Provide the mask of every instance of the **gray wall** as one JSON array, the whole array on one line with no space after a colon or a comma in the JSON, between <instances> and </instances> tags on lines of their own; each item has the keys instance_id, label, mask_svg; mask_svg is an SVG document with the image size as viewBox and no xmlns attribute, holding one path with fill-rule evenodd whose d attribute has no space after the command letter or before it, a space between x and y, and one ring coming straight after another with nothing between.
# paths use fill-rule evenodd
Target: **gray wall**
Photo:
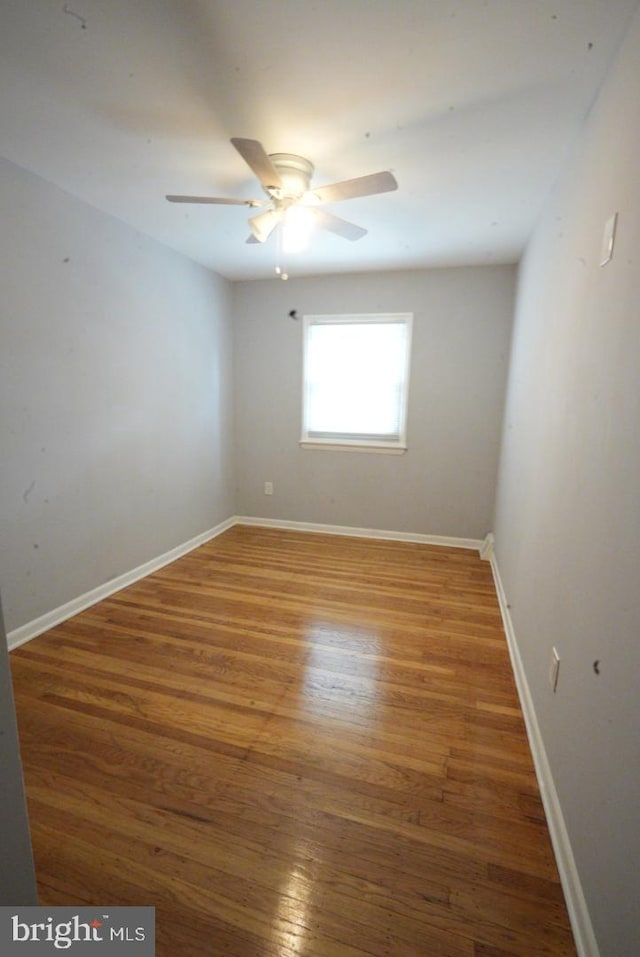
<instances>
[{"instance_id":1,"label":"gray wall","mask_svg":"<svg viewBox=\"0 0 640 957\"><path fill-rule=\"evenodd\" d=\"M482 538L491 527L514 296L515 267L507 266L356 275L237 283L234 287L236 420L238 477L237 512L251 516L458 537ZM287 316L293 308L299 313L414 312L407 453L400 456L369 453L300 449L302 378L302 325ZM274 497L264 497L264 481L274 482Z\"/></svg>"},{"instance_id":2,"label":"gray wall","mask_svg":"<svg viewBox=\"0 0 640 957\"><path fill-rule=\"evenodd\" d=\"M8 652L3 622L2 607L0 603L0 862L0 906L30 906L38 904L36 883L23 781Z\"/></svg>"},{"instance_id":3,"label":"gray wall","mask_svg":"<svg viewBox=\"0 0 640 957\"><path fill-rule=\"evenodd\" d=\"M609 77L564 176L551 197L521 267L496 515L496 554L537 715L590 912L603 957L636 957L640 944L640 829L638 818L640 795L640 202L640 100L640 19L636 17L620 59ZM605 268L599 266L603 224L614 211L620 212L615 257ZM549 690L547 672L553 644L562 656L557 694Z\"/></svg>"},{"instance_id":4,"label":"gray wall","mask_svg":"<svg viewBox=\"0 0 640 957\"><path fill-rule=\"evenodd\" d=\"M230 288L223 280L12 164L0 160L0 580L7 630L12 630L208 530L234 513L234 490L231 374L232 364Z\"/></svg>"}]
</instances>

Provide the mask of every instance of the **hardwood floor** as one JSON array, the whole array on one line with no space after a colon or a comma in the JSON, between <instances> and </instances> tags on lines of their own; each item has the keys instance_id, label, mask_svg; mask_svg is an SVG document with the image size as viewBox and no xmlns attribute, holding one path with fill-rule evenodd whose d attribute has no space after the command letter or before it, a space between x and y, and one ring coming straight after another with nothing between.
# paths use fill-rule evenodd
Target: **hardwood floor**
<instances>
[{"instance_id":1,"label":"hardwood floor","mask_svg":"<svg viewBox=\"0 0 640 957\"><path fill-rule=\"evenodd\" d=\"M511 672L489 565L473 551L236 526L200 549L14 651L11 659L41 904L155 904L158 957L298 957L388 955L439 957L538 957L576 954L554 861Z\"/></svg>"}]
</instances>

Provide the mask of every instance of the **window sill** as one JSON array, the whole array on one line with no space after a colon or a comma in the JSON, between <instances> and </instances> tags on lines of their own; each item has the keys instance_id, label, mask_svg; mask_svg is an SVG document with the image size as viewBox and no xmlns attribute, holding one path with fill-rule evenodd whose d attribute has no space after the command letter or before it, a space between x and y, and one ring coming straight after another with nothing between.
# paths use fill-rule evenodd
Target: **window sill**
<instances>
[{"instance_id":1,"label":"window sill","mask_svg":"<svg viewBox=\"0 0 640 957\"><path fill-rule=\"evenodd\" d=\"M334 441L306 440L301 440L299 444L302 449L309 450L341 451L344 452L361 452L379 454L401 455L406 453L408 447L404 446L383 444L361 443L351 443L347 442L339 443Z\"/></svg>"}]
</instances>

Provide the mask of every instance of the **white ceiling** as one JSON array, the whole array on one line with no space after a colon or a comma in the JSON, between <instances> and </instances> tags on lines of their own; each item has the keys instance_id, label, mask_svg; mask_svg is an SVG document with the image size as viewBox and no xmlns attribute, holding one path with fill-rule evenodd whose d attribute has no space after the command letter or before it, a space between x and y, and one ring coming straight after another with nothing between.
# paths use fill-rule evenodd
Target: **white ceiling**
<instances>
[{"instance_id":1,"label":"white ceiling","mask_svg":"<svg viewBox=\"0 0 640 957\"><path fill-rule=\"evenodd\" d=\"M316 186L389 168L399 181L399 191L330 205L327 209L370 230L355 244L328 233L317 233L310 249L285 263L291 275L517 261L540 209L618 47L638 0L70 0L0 0L0 154L226 277L236 279L273 276L277 242L247 246L247 207L173 205L164 200L166 192L261 198L261 187L228 140L233 136L259 139L268 152L293 152L307 157L316 165Z\"/></svg>"}]
</instances>

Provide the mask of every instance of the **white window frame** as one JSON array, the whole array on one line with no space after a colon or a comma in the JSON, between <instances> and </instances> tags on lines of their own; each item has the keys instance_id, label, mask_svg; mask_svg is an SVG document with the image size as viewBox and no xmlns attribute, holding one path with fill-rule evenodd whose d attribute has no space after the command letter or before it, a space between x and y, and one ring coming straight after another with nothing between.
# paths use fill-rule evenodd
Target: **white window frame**
<instances>
[{"instance_id":1,"label":"white window frame","mask_svg":"<svg viewBox=\"0 0 640 957\"><path fill-rule=\"evenodd\" d=\"M323 315L304 315L303 320L303 366L302 389L302 433L300 441L301 447L307 449L328 449L352 451L378 452L392 454L403 454L407 449L406 423L407 419L413 313L359 313L355 314ZM309 328L315 325L357 324L391 323L402 323L406 330L406 350L399 414L400 427L398 436L389 437L379 434L358 435L345 432L317 433L308 431L306 421L306 413L308 398L308 390L307 377Z\"/></svg>"}]
</instances>

